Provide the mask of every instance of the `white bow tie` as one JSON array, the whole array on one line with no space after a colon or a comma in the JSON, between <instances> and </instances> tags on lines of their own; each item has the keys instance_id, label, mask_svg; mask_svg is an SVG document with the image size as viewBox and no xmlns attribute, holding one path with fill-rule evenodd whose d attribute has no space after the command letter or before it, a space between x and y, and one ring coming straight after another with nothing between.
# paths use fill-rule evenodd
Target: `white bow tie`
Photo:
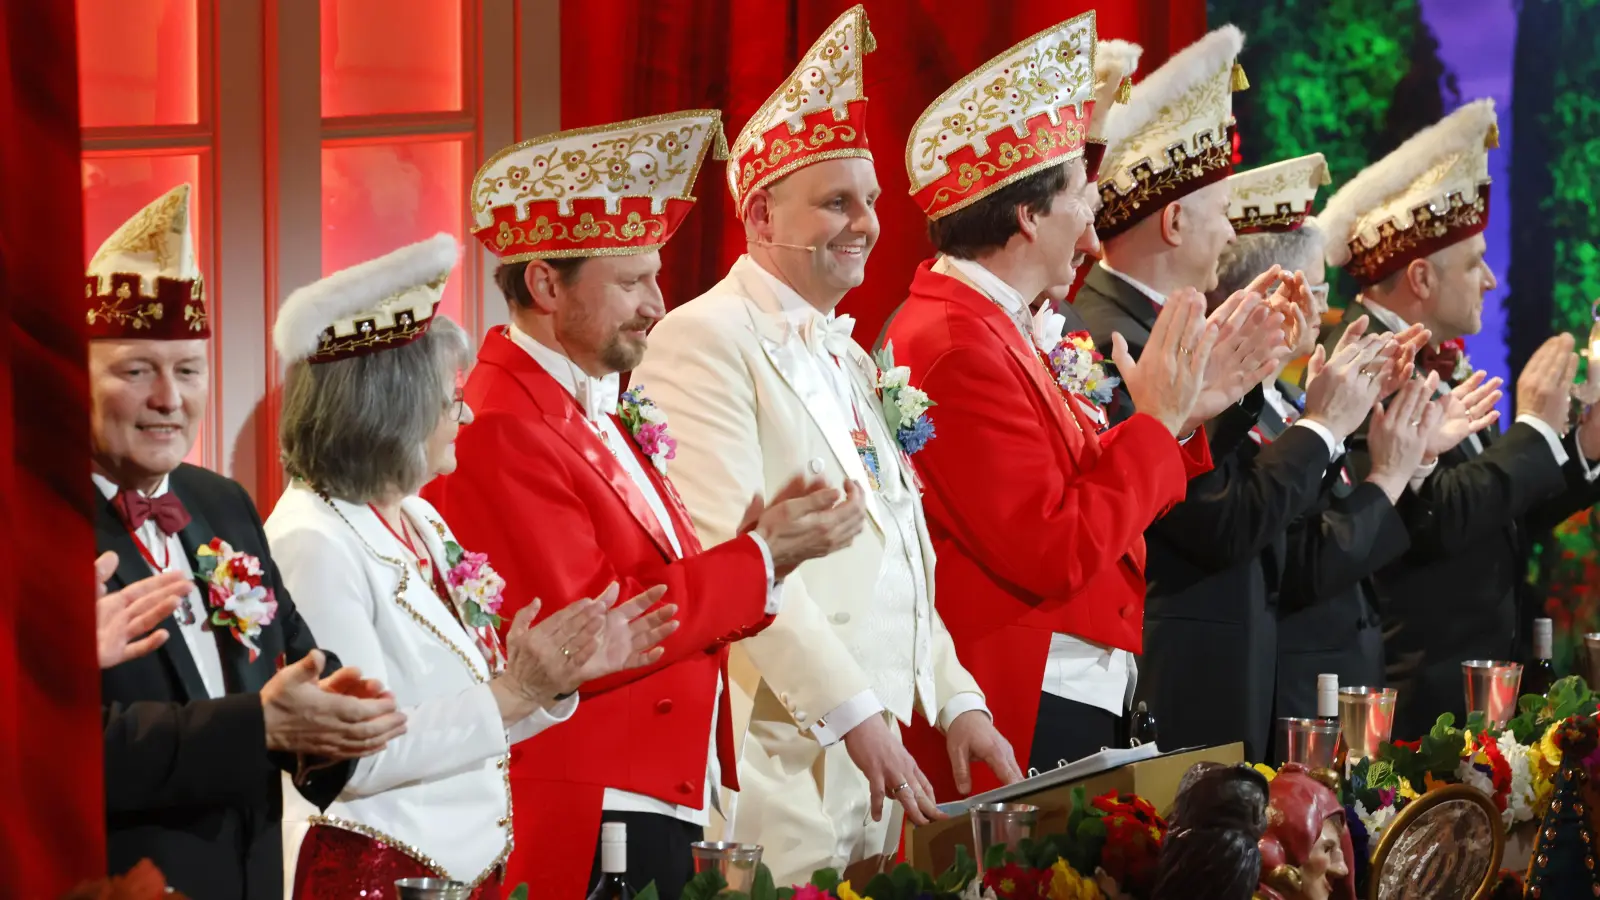
<instances>
[{"instance_id":1,"label":"white bow tie","mask_svg":"<svg viewBox=\"0 0 1600 900\"><path fill-rule=\"evenodd\" d=\"M1066 321L1065 317L1054 311L1050 302L1046 301L1031 317L1031 334L1034 344L1041 352L1048 354L1058 346L1063 337Z\"/></svg>"},{"instance_id":2,"label":"white bow tie","mask_svg":"<svg viewBox=\"0 0 1600 900\"><path fill-rule=\"evenodd\" d=\"M602 422L606 416L616 412L620 387L620 375L614 373L599 379L593 378L577 371L575 396L590 421L597 424Z\"/></svg>"},{"instance_id":3,"label":"white bow tie","mask_svg":"<svg viewBox=\"0 0 1600 900\"><path fill-rule=\"evenodd\" d=\"M836 358L848 359L853 345L851 337L855 323L853 317L848 315L837 315L830 318L818 314L809 318L802 331L802 336L808 348L814 355L823 350Z\"/></svg>"}]
</instances>

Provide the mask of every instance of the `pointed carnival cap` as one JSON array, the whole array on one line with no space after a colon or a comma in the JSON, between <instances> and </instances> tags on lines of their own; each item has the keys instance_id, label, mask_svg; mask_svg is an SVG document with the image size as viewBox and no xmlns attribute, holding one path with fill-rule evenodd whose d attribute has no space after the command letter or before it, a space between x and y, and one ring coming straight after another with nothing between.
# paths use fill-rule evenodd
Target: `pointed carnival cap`
<instances>
[{"instance_id":1,"label":"pointed carnival cap","mask_svg":"<svg viewBox=\"0 0 1600 900\"><path fill-rule=\"evenodd\" d=\"M694 204L693 183L709 148L717 159L727 158L720 113L714 110L690 110L536 137L501 150L482 166L471 181L469 203L474 219L473 234L505 263L547 258L640 254L662 248L683 221Z\"/></svg>"},{"instance_id":2,"label":"pointed carnival cap","mask_svg":"<svg viewBox=\"0 0 1600 900\"><path fill-rule=\"evenodd\" d=\"M1493 99L1481 99L1465 105L1408 140L1393 152L1361 172L1331 197L1318 220L1328 234L1328 263L1343 267L1362 285L1376 284L1411 262L1484 231L1489 217L1488 150L1498 147L1498 128Z\"/></svg>"},{"instance_id":3,"label":"pointed carnival cap","mask_svg":"<svg viewBox=\"0 0 1600 900\"><path fill-rule=\"evenodd\" d=\"M864 56L877 48L864 8L858 4L837 18L808 50L783 85L769 97L732 142L727 177L737 212L742 216L750 194L805 166L830 159L856 157L872 160L865 127L866 100L862 62Z\"/></svg>"},{"instance_id":4,"label":"pointed carnival cap","mask_svg":"<svg viewBox=\"0 0 1600 900\"><path fill-rule=\"evenodd\" d=\"M913 127L907 146L906 160L912 198L930 219L937 220L1047 166L1083 156L1095 87L1095 16L1091 11L1035 34L993 58L949 88L924 111Z\"/></svg>"},{"instance_id":5,"label":"pointed carnival cap","mask_svg":"<svg viewBox=\"0 0 1600 900\"><path fill-rule=\"evenodd\" d=\"M410 344L424 335L436 317L448 276L459 258L460 246L453 236L442 233L340 271L292 292L279 311L273 334L275 348L287 364L303 360L316 364L350 358Z\"/></svg>"},{"instance_id":6,"label":"pointed carnival cap","mask_svg":"<svg viewBox=\"0 0 1600 900\"><path fill-rule=\"evenodd\" d=\"M1290 231L1299 229L1310 215L1318 189L1331 182L1323 153L1311 154L1259 167L1232 175L1227 179L1230 195L1228 216L1237 234Z\"/></svg>"},{"instance_id":7,"label":"pointed carnival cap","mask_svg":"<svg viewBox=\"0 0 1600 900\"><path fill-rule=\"evenodd\" d=\"M91 259L86 272L86 315L90 339L190 340L210 337L210 326L204 299L204 283L196 262L190 208L191 186L182 183L144 207L107 238Z\"/></svg>"},{"instance_id":8,"label":"pointed carnival cap","mask_svg":"<svg viewBox=\"0 0 1600 900\"><path fill-rule=\"evenodd\" d=\"M1234 25L1225 25L1178 52L1134 87L1128 103L1110 111L1105 134L1108 148L1098 179L1103 204L1095 222L1100 238L1114 237L1172 201L1229 176L1232 170L1232 93L1249 86L1236 59L1244 44L1244 34Z\"/></svg>"},{"instance_id":9,"label":"pointed carnival cap","mask_svg":"<svg viewBox=\"0 0 1600 900\"><path fill-rule=\"evenodd\" d=\"M1106 150L1106 129L1114 104L1126 104L1131 97L1132 79L1142 53L1142 46L1127 41L1113 40L1098 40L1095 50L1095 77L1094 104L1088 126L1088 136L1084 154L1087 178L1091 182L1097 181Z\"/></svg>"}]
</instances>

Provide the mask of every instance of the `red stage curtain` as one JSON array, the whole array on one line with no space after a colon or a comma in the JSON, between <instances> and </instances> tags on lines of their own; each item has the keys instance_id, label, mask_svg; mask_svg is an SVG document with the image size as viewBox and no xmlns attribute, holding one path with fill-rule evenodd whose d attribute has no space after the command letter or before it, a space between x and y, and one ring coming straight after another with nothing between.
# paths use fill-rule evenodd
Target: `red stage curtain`
<instances>
[{"instance_id":1,"label":"red stage curtain","mask_svg":"<svg viewBox=\"0 0 1600 900\"><path fill-rule=\"evenodd\" d=\"M7 76L0 94L0 277L0 562L0 798L0 895L31 898L54 898L82 879L103 877L105 864L102 761L91 567L93 556L85 331L81 299L83 268L75 14L72 2L11 2L0 7L0 68Z\"/></svg>"},{"instance_id":2,"label":"red stage curtain","mask_svg":"<svg viewBox=\"0 0 1600 900\"><path fill-rule=\"evenodd\" d=\"M724 111L729 141L792 69L798 57L835 17L854 4L845 0L564 0L561 11L561 118L563 128L581 127L689 108L715 108ZM869 261L866 283L847 297L841 309L857 317L856 338L867 345L876 337L886 317L903 300L915 267L933 252L926 238L926 220L908 197L904 152L907 135L922 110L959 78L1018 40L1095 6L1083 0L1021 0L1000 4L926 0L867 0L865 4L879 47L864 62L868 86L868 130L884 195L879 207L883 234ZM699 179L697 208L665 251L662 284L669 306L691 299L717 282L744 248L742 228L734 215L722 164L708 160ZM1097 9L1100 35L1133 40L1146 48L1140 69L1148 71L1205 32L1204 0L1120 0Z\"/></svg>"}]
</instances>

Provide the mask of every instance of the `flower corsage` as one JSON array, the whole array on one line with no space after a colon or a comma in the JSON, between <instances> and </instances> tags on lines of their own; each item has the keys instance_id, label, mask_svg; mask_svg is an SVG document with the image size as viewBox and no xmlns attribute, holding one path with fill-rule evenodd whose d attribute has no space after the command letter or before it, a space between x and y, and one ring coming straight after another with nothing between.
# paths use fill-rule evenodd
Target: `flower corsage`
<instances>
[{"instance_id":1,"label":"flower corsage","mask_svg":"<svg viewBox=\"0 0 1600 900\"><path fill-rule=\"evenodd\" d=\"M1113 399L1113 389L1120 384L1120 378L1105 374L1102 355L1098 352L1090 335L1085 331L1074 331L1065 335L1047 355L1047 360L1057 383L1064 391L1081 397L1094 407L1102 409Z\"/></svg>"},{"instance_id":2,"label":"flower corsage","mask_svg":"<svg viewBox=\"0 0 1600 900\"><path fill-rule=\"evenodd\" d=\"M208 582L207 603L211 610L210 620L213 628L227 628L238 642L248 649L251 663L258 658L260 651L255 641L264 626L272 622L277 612L277 605L273 590L262 585L263 572L259 558L238 552L220 538L215 538L208 544L196 549L198 574Z\"/></svg>"},{"instance_id":3,"label":"flower corsage","mask_svg":"<svg viewBox=\"0 0 1600 900\"><path fill-rule=\"evenodd\" d=\"M904 452L909 455L917 453L935 436L934 424L926 412L936 404L925 392L909 385L910 367L894 365L892 341L874 356L879 370L876 385L888 429Z\"/></svg>"},{"instance_id":4,"label":"flower corsage","mask_svg":"<svg viewBox=\"0 0 1600 900\"><path fill-rule=\"evenodd\" d=\"M677 442L667 432L667 416L654 402L643 394L642 386L637 385L619 395L618 415L640 449L651 461L661 475L666 475L666 462L675 458Z\"/></svg>"}]
</instances>

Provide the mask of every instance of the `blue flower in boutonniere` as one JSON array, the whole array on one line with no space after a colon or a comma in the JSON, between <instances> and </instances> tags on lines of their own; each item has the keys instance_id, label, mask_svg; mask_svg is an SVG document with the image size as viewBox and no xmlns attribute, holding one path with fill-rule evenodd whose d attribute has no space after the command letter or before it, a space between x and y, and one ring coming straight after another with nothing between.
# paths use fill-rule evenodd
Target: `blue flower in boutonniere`
<instances>
[{"instance_id":1,"label":"blue flower in boutonniere","mask_svg":"<svg viewBox=\"0 0 1600 900\"><path fill-rule=\"evenodd\" d=\"M667 416L655 403L643 394L642 386L634 386L619 396L618 415L638 446L662 475L666 475L666 462L675 458L676 442L667 432Z\"/></svg>"},{"instance_id":2,"label":"blue flower in boutonniere","mask_svg":"<svg viewBox=\"0 0 1600 900\"><path fill-rule=\"evenodd\" d=\"M879 369L876 386L881 399L881 404L888 429L894 435L902 450L909 455L917 453L935 436L934 424L926 412L937 404L923 391L910 385L910 368L893 364L892 341L874 356Z\"/></svg>"},{"instance_id":3,"label":"blue flower in boutonniere","mask_svg":"<svg viewBox=\"0 0 1600 900\"><path fill-rule=\"evenodd\" d=\"M1114 388L1120 384L1120 378L1105 374L1102 355L1096 349L1093 341L1087 331L1075 331L1065 335L1047 355L1047 360L1058 385L1065 391L1079 396L1098 408L1102 408L1112 400Z\"/></svg>"}]
</instances>

